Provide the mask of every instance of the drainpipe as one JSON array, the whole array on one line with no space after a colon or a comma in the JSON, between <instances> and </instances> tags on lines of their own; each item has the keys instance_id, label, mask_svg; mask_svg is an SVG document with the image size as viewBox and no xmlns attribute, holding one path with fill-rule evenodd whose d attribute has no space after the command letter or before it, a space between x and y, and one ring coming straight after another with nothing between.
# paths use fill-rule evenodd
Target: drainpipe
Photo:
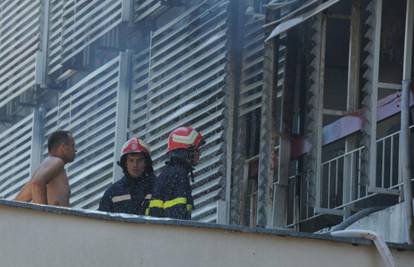
<instances>
[{"instance_id":1,"label":"drainpipe","mask_svg":"<svg viewBox=\"0 0 414 267\"><path fill-rule=\"evenodd\" d=\"M403 76L401 98L401 121L400 144L401 151L400 152L400 162L405 204L405 214L407 237L407 244L413 244L413 220L412 197L411 185L410 164L410 141L409 137L410 133L409 126L410 96L412 61L413 35L414 11L414 5L413 1L407 1L405 34L404 51L404 55Z\"/></svg>"},{"instance_id":2,"label":"drainpipe","mask_svg":"<svg viewBox=\"0 0 414 267\"><path fill-rule=\"evenodd\" d=\"M336 231L329 233L333 236L339 237L362 238L373 241L384 262L387 267L395 267L395 264L394 259L390 251L383 238L375 232L366 230L344 230L340 231Z\"/></svg>"}]
</instances>

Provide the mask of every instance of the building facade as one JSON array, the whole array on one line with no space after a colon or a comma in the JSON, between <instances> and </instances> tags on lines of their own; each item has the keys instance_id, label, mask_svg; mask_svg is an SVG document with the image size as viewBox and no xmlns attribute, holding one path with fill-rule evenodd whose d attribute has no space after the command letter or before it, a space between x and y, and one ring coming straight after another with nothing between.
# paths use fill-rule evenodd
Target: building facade
<instances>
[{"instance_id":1,"label":"building facade","mask_svg":"<svg viewBox=\"0 0 414 267\"><path fill-rule=\"evenodd\" d=\"M168 132L179 126L191 125L200 130L206 138L207 144L203 149L200 165L196 168L193 195L195 199L194 220L265 227L284 227L302 231L314 231L337 224L359 211L369 207L385 207L402 202L404 178L411 168L404 168L410 156L402 153L401 144L408 144L407 136L409 107L400 115L402 100L401 88L409 87L412 74L412 7L409 1L371 0L282 1L236 0L178 1L142 0L68 1L48 0L26 1L1 1L0 29L0 196L11 200L46 154L45 139L55 129L67 129L73 132L78 148L77 159L67 169L72 190L71 205L76 208L95 209L105 189L122 174L116 164L123 141L132 136L141 137L150 145L157 172L164 164Z\"/></svg>"}]
</instances>

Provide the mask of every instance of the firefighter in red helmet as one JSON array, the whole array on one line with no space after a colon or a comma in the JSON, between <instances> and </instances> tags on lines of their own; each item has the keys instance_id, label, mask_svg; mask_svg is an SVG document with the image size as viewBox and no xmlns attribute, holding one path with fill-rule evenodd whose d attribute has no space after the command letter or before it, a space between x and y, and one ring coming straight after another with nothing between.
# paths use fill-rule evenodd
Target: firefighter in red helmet
<instances>
[{"instance_id":1,"label":"firefighter in red helmet","mask_svg":"<svg viewBox=\"0 0 414 267\"><path fill-rule=\"evenodd\" d=\"M148 207L153 178L154 174L153 173L152 161L150 155L150 151L147 145L140 139L136 138L132 138L125 143L121 150L120 160L117 164L122 168L124 175L121 180L118 181L108 188L101 199L98 210L112 212L129 213L139 215L144 215L145 211Z\"/></svg>"},{"instance_id":2,"label":"firefighter in red helmet","mask_svg":"<svg viewBox=\"0 0 414 267\"><path fill-rule=\"evenodd\" d=\"M152 193L152 197L147 214L158 217L165 217L179 219L191 219L191 213L193 206L193 199L191 193L191 188L190 179L193 175L193 167L198 164L200 157L200 146L204 144L203 136L197 131L190 127L180 127L171 132L168 138L168 146L167 150L168 160L164 168L157 179L155 179Z\"/></svg>"}]
</instances>

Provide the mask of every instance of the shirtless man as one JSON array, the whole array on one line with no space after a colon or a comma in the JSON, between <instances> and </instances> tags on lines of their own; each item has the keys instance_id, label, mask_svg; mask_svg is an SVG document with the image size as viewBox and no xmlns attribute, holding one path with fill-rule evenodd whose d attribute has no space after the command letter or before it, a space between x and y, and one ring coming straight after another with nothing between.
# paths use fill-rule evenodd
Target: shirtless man
<instances>
[{"instance_id":1,"label":"shirtless man","mask_svg":"<svg viewBox=\"0 0 414 267\"><path fill-rule=\"evenodd\" d=\"M32 178L22 189L15 199L17 201L27 202L32 201L32 203L44 204L69 207L70 192L70 188L67 175L65 170L64 165L73 161L75 157L76 152L74 139L69 131L57 131L52 133L48 139L48 156L33 173Z\"/></svg>"}]
</instances>

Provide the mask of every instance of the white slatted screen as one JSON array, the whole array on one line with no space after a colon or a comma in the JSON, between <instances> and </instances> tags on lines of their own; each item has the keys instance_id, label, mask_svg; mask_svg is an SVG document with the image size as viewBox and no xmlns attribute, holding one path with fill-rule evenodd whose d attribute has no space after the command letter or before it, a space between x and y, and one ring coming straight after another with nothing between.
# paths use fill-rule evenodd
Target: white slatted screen
<instances>
[{"instance_id":1,"label":"white slatted screen","mask_svg":"<svg viewBox=\"0 0 414 267\"><path fill-rule=\"evenodd\" d=\"M61 38L62 59L61 63L65 63L83 50L89 45L119 25L122 21L122 0L69 0L64 1L63 10L63 30ZM62 5L59 1L55 5ZM54 9L57 13L61 11Z\"/></svg>"},{"instance_id":2,"label":"white slatted screen","mask_svg":"<svg viewBox=\"0 0 414 267\"><path fill-rule=\"evenodd\" d=\"M153 151L152 155L155 165L155 169L159 170L164 164L166 151L166 142L169 133L178 126L190 125L201 131L206 138L207 144L202 150L202 156L201 161L195 172L195 182L193 186L193 195L195 199L195 209L193 213L193 219L204 221L213 222L217 221L217 205L223 177L222 168L225 156L224 151L225 140L223 135L225 106L224 101L226 85L228 46L229 1L221 1L215 5L210 1L205 1L190 9L181 16L153 33L150 54L149 81L148 89L145 89L146 84L140 85L147 77L145 60L135 60L136 77L142 76L142 79L135 79L135 101L146 99L146 107L140 106L132 107L134 121L131 126L133 132L144 134L145 139ZM145 130L142 121L146 121Z\"/></svg>"},{"instance_id":3,"label":"white slatted screen","mask_svg":"<svg viewBox=\"0 0 414 267\"><path fill-rule=\"evenodd\" d=\"M32 138L33 134L33 122L34 118L33 113L21 120L5 131L0 133L0 196L9 199L14 199L17 194L23 185L30 179L31 173Z\"/></svg>"},{"instance_id":4,"label":"white slatted screen","mask_svg":"<svg viewBox=\"0 0 414 267\"><path fill-rule=\"evenodd\" d=\"M263 27L264 23L264 15L255 14L255 15L247 17L244 34L242 68L242 80L239 107L239 115L242 116L261 107L261 103L263 80L264 43L265 36Z\"/></svg>"},{"instance_id":5,"label":"white slatted screen","mask_svg":"<svg viewBox=\"0 0 414 267\"><path fill-rule=\"evenodd\" d=\"M48 56L48 74L53 74L62 67L62 42L63 20L63 14L65 3L65 1L57 0L51 0L49 8L50 9L49 14L49 33Z\"/></svg>"},{"instance_id":6,"label":"white slatted screen","mask_svg":"<svg viewBox=\"0 0 414 267\"><path fill-rule=\"evenodd\" d=\"M33 88L35 84L35 76L36 54L40 45L41 4L41 0L24 0L20 1L10 0L0 1L0 107L4 106L9 102L25 92Z\"/></svg>"},{"instance_id":7,"label":"white slatted screen","mask_svg":"<svg viewBox=\"0 0 414 267\"><path fill-rule=\"evenodd\" d=\"M210 222L217 222L217 202L223 186L226 142L224 134L226 111L225 102L229 52L229 1L203 1L152 33L150 48L132 56L132 72L129 78L122 70L129 64L121 62L123 57L117 57L89 74L62 91L58 97L57 106L48 111L44 119L43 158L47 155L46 141L50 133L58 129L66 129L73 132L78 151L76 160L67 166L72 192L71 203L73 207L96 209L103 192L114 179L116 149L126 130L120 121L129 121L129 134L145 139L151 146L156 171L164 165L167 135L176 127L190 125L201 131L207 140L207 145L203 148L201 161L195 172L196 179L192 189L196 204L192 219ZM125 0L104 0L100 1L72 0L64 1L50 0L48 26L48 76L53 79L60 73L64 65L73 61L76 56L90 48L92 43L113 33L125 19L123 12L127 11ZM2 8L0 44L4 57L0 61L0 71L7 73L6 82L0 83L0 94L18 94L21 88L31 87L34 82L35 52L39 45L40 1L22 1L2 1ZM27 160L29 165L18 166L24 171L15 183L8 174L16 175L8 169L6 175L0 172L0 195L5 191L8 197L16 193L24 178L30 178L30 159L31 141L25 139L25 153L16 158ZM162 1L134 1L134 22L139 21L146 16L150 17L163 10ZM132 77L130 99L124 94L120 98L120 88L126 87ZM6 13L15 14L16 22L11 24ZM18 130L17 140L21 140L26 132ZM4 63L16 68L13 73ZM9 139L10 132L0 133ZM11 99L0 98L5 104ZM22 71L22 76L16 75L17 71ZM0 148L9 150L9 145ZM126 110L129 104L129 118ZM125 117L119 115L125 111ZM18 89L10 89L11 85ZM19 126L18 122L12 129Z\"/></svg>"},{"instance_id":8,"label":"white slatted screen","mask_svg":"<svg viewBox=\"0 0 414 267\"><path fill-rule=\"evenodd\" d=\"M59 106L47 113L46 118L46 136L57 129L67 129L73 133L78 152L75 161L67 166L67 170L72 192L71 207L96 209L105 188L113 182L113 176L116 130L117 102L120 85L120 57L117 57L90 74L59 96Z\"/></svg>"},{"instance_id":9,"label":"white slatted screen","mask_svg":"<svg viewBox=\"0 0 414 267\"><path fill-rule=\"evenodd\" d=\"M145 139L147 116L148 85L149 61L149 49L133 56L132 62L133 66L132 88L130 102L130 125L131 135Z\"/></svg>"},{"instance_id":10,"label":"white slatted screen","mask_svg":"<svg viewBox=\"0 0 414 267\"><path fill-rule=\"evenodd\" d=\"M135 3L134 12L134 21L137 22L141 21L141 20L149 18L149 17L158 15L163 11L167 10L167 5L163 5L163 1L161 0L135 0L134 5Z\"/></svg>"}]
</instances>

